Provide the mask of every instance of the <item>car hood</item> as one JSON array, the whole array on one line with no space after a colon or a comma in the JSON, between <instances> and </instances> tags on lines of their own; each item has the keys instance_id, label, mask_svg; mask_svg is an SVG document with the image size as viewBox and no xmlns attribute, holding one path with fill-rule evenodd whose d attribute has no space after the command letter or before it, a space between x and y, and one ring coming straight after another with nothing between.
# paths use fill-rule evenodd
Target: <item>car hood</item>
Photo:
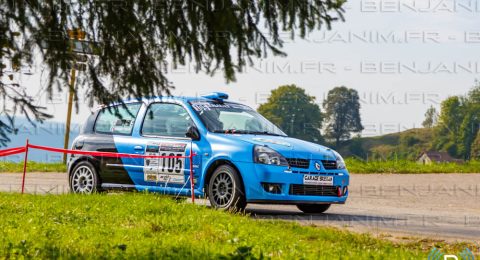
<instances>
[{"instance_id":1,"label":"car hood","mask_svg":"<svg viewBox=\"0 0 480 260\"><path fill-rule=\"evenodd\" d=\"M309 142L294 138L280 136L258 135L223 134L225 138L232 139L240 140L256 145L262 145L267 146L271 148L288 158L318 159L321 160L335 160L335 155L332 149L326 147L321 145Z\"/></svg>"}]
</instances>

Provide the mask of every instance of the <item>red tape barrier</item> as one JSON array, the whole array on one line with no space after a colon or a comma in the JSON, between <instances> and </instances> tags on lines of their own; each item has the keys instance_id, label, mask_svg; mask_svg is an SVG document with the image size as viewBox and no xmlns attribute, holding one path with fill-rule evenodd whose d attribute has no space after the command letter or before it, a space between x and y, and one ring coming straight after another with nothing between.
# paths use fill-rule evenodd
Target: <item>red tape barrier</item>
<instances>
[{"instance_id":1,"label":"red tape barrier","mask_svg":"<svg viewBox=\"0 0 480 260\"><path fill-rule=\"evenodd\" d=\"M91 151L73 150L50 147L30 144L27 139L25 147L21 147L11 148L0 150L0 157L2 157L16 154L25 153L24 164L24 169L22 181L22 195L24 192L26 169L27 169L28 152L29 148L59 153L69 154L84 155L96 156L114 158L175 158L190 158L190 172L191 194L192 202L194 202L194 192L193 169L193 164L192 160L195 155L191 148L189 156L166 156L152 155L130 154L123 153L105 152Z\"/></svg>"},{"instance_id":2,"label":"red tape barrier","mask_svg":"<svg viewBox=\"0 0 480 260\"><path fill-rule=\"evenodd\" d=\"M72 150L42 146L29 144L29 148L42 150L60 153L76 154L83 155L99 156L103 157L116 158L190 158L190 156L168 156L150 155L130 154L122 153L106 152L90 151Z\"/></svg>"},{"instance_id":3,"label":"red tape barrier","mask_svg":"<svg viewBox=\"0 0 480 260\"><path fill-rule=\"evenodd\" d=\"M2 157L17 154L25 152L25 147L18 147L16 148L12 148L0 150L0 157Z\"/></svg>"}]
</instances>

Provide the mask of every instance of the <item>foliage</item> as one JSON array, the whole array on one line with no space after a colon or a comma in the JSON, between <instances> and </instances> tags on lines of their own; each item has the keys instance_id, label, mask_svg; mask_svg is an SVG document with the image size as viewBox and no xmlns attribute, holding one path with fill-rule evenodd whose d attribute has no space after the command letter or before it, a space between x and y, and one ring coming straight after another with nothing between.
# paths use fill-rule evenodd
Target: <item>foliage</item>
<instances>
[{"instance_id":1,"label":"foliage","mask_svg":"<svg viewBox=\"0 0 480 260\"><path fill-rule=\"evenodd\" d=\"M341 257L345 259L411 259L425 258L427 254L420 246L411 246L382 241L367 235L356 234L332 228L301 226L297 223L274 220L254 220L247 216L236 215L186 203L179 203L167 198L149 194L118 194L114 196L96 195L86 196L78 195L44 196L0 194L0 201L2 225L0 232L0 258L38 258L42 259L61 258L141 259L145 258L174 259L259 259L267 258L286 259L331 259Z\"/></svg>"},{"instance_id":2,"label":"foliage","mask_svg":"<svg viewBox=\"0 0 480 260\"><path fill-rule=\"evenodd\" d=\"M468 161L463 164L451 163L436 163L424 165L411 160L401 159L393 160L395 159L387 160L361 160L357 158L347 158L346 161L349 172L354 173L404 173L408 174L413 173L480 173L480 161Z\"/></svg>"},{"instance_id":3,"label":"foliage","mask_svg":"<svg viewBox=\"0 0 480 260\"><path fill-rule=\"evenodd\" d=\"M476 160L480 159L480 130L479 132L478 130L477 135L472 145L471 154L471 158Z\"/></svg>"},{"instance_id":4,"label":"foliage","mask_svg":"<svg viewBox=\"0 0 480 260\"><path fill-rule=\"evenodd\" d=\"M435 126L438 120L438 114L436 110L432 105L426 112L425 115L425 119L422 123L422 126L425 128L431 128Z\"/></svg>"},{"instance_id":5,"label":"foliage","mask_svg":"<svg viewBox=\"0 0 480 260\"><path fill-rule=\"evenodd\" d=\"M320 131L322 125L323 117L320 108L315 102L315 97L305 93L305 90L294 85L285 85L271 91L271 93L267 103L260 105L257 111L282 129L287 135L304 140L319 143L323 140Z\"/></svg>"},{"instance_id":6,"label":"foliage","mask_svg":"<svg viewBox=\"0 0 480 260\"><path fill-rule=\"evenodd\" d=\"M385 160L390 159L394 159L398 158L399 148L399 146L395 146L386 144L380 144L370 149L369 157L370 159Z\"/></svg>"},{"instance_id":7,"label":"foliage","mask_svg":"<svg viewBox=\"0 0 480 260\"><path fill-rule=\"evenodd\" d=\"M480 104L480 81L476 80L475 79L474 87L470 90L468 94L469 100L472 103Z\"/></svg>"},{"instance_id":8,"label":"foliage","mask_svg":"<svg viewBox=\"0 0 480 260\"><path fill-rule=\"evenodd\" d=\"M326 136L336 141L334 146L338 147L341 140L349 139L352 132L357 133L361 132L363 129L361 122L359 96L356 90L347 88L343 86L341 87L336 87L328 92L327 99L323 105L325 110L325 116L327 124L326 129Z\"/></svg>"},{"instance_id":9,"label":"foliage","mask_svg":"<svg viewBox=\"0 0 480 260\"><path fill-rule=\"evenodd\" d=\"M471 154L472 146L479 130L480 120L480 85L478 81L476 84L466 96L454 96L449 98L442 102L442 109L439 118L438 126L436 128L436 134L434 140L434 147L438 150L448 151L453 156L469 159Z\"/></svg>"},{"instance_id":10,"label":"foliage","mask_svg":"<svg viewBox=\"0 0 480 260\"><path fill-rule=\"evenodd\" d=\"M211 75L218 71L222 71L227 81L235 80L235 73L242 70L256 58L264 57L269 53L276 55L286 55L282 50L283 42L280 35L282 31L290 32L292 39L296 34L303 38L308 32L324 26L330 28L332 22L342 17L344 0L310 1L306 0L288 1L273 0L269 1L232 0L218 1L181 1L171 0L107 1L84 0L74 1L45 1L37 0L21 1L8 0L0 2L0 95L4 105L0 113L12 118L19 112L40 121L48 117L42 107L36 105L24 89L12 80L22 67L34 66L36 60L46 68L46 84L44 88L50 99L55 92L68 90L69 68L76 58L69 50L71 43L70 39L82 34L77 32L67 36L67 30L79 29L86 33L86 41L99 43L94 49L97 57L89 57L85 73L79 79L75 93L75 99L78 110L79 93L85 94L90 106L95 102L102 104L125 98L168 94L172 87L167 77L168 70L189 63L193 64L197 70ZM13 130L13 121L1 119L0 128L1 141L3 145Z\"/></svg>"},{"instance_id":11,"label":"foliage","mask_svg":"<svg viewBox=\"0 0 480 260\"><path fill-rule=\"evenodd\" d=\"M411 135L403 135L401 136L400 137L400 145L403 146L408 147L413 146L419 143L421 141L418 138L418 137Z\"/></svg>"}]
</instances>

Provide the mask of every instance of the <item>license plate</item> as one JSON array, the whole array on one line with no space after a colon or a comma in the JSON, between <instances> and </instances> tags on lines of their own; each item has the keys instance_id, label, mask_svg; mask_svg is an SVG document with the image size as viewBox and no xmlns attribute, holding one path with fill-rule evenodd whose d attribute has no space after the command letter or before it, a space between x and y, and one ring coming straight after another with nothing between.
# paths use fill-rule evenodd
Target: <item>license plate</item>
<instances>
[{"instance_id":1,"label":"license plate","mask_svg":"<svg viewBox=\"0 0 480 260\"><path fill-rule=\"evenodd\" d=\"M309 175L304 175L303 183L305 184L314 185L320 185L333 186L333 176L327 176Z\"/></svg>"}]
</instances>

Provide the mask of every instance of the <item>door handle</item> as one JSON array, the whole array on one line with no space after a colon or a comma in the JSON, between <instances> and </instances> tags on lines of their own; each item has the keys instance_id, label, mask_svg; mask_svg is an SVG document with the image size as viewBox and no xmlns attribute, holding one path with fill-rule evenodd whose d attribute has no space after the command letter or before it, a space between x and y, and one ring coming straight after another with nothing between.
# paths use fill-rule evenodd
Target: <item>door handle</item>
<instances>
[{"instance_id":1,"label":"door handle","mask_svg":"<svg viewBox=\"0 0 480 260\"><path fill-rule=\"evenodd\" d=\"M143 152L143 146L136 146L135 145L134 150L142 150Z\"/></svg>"}]
</instances>

